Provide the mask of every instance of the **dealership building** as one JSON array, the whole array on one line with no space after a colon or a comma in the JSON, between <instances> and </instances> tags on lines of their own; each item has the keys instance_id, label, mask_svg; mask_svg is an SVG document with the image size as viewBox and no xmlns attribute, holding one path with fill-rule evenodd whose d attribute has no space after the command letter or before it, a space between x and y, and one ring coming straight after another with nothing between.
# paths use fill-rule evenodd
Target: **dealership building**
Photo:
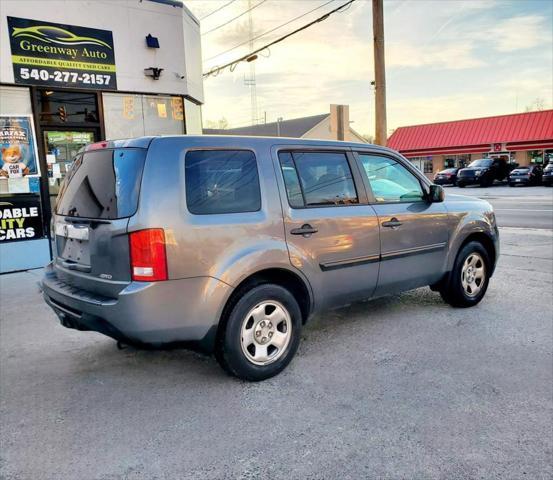
<instances>
[{"instance_id":1,"label":"dealership building","mask_svg":"<svg viewBox=\"0 0 553 480\"><path fill-rule=\"evenodd\" d=\"M94 141L160 134L202 133L201 106L204 100L201 67L200 29L198 19L178 0L48 0L1 0L0 19L0 140L2 151L0 166L0 273L44 266L51 259L50 222L54 201L73 157L82 146Z\"/></svg>"},{"instance_id":2,"label":"dealership building","mask_svg":"<svg viewBox=\"0 0 553 480\"><path fill-rule=\"evenodd\" d=\"M462 167L468 165L472 160L482 158L502 158L509 162L521 165L540 164L553 160L553 110L540 111L437 123L402 127L397 128L388 140L388 147L397 150L411 161L431 179L436 172L449 167Z\"/></svg>"}]
</instances>

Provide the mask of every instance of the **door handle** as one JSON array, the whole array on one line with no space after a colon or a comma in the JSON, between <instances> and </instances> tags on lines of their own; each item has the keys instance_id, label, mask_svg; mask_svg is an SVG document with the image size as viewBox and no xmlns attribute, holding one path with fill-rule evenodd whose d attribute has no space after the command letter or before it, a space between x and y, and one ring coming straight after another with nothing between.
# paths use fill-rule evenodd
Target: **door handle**
<instances>
[{"instance_id":1,"label":"door handle","mask_svg":"<svg viewBox=\"0 0 553 480\"><path fill-rule=\"evenodd\" d=\"M388 221L382 223L382 226L385 227L391 228L393 229L401 226L402 224L395 216Z\"/></svg>"},{"instance_id":2,"label":"door handle","mask_svg":"<svg viewBox=\"0 0 553 480\"><path fill-rule=\"evenodd\" d=\"M318 229L314 228L310 225L309 224L305 224L300 228L296 228L291 230L290 233L293 235L301 235L306 236L306 237L310 235L318 232Z\"/></svg>"}]
</instances>

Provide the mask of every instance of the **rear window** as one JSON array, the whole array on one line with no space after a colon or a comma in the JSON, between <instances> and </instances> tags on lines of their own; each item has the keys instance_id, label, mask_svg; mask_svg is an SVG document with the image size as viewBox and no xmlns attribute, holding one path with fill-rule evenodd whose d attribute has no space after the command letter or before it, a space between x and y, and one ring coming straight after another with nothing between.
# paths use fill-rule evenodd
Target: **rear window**
<instances>
[{"instance_id":1,"label":"rear window","mask_svg":"<svg viewBox=\"0 0 553 480\"><path fill-rule=\"evenodd\" d=\"M204 150L188 152L185 159L185 179L187 207L191 213L200 215L237 213L258 211L261 207L261 202L259 180L256 159L252 151L241 150Z\"/></svg>"},{"instance_id":2,"label":"rear window","mask_svg":"<svg viewBox=\"0 0 553 480\"><path fill-rule=\"evenodd\" d=\"M488 159L477 159L479 160L474 160L474 161L470 163L469 167L490 167L492 164L492 160Z\"/></svg>"},{"instance_id":3,"label":"rear window","mask_svg":"<svg viewBox=\"0 0 553 480\"><path fill-rule=\"evenodd\" d=\"M86 152L76 158L65 180L64 186L60 192L56 206L56 213L62 215L89 218L106 219L117 219L133 215L137 209L141 178L146 154L146 149L106 149Z\"/></svg>"}]
</instances>

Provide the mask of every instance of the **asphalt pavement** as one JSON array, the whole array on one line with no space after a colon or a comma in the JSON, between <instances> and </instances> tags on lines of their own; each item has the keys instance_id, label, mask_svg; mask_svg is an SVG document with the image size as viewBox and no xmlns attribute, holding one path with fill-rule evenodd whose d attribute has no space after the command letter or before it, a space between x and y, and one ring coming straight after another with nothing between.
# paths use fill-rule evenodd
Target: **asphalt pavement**
<instances>
[{"instance_id":1,"label":"asphalt pavement","mask_svg":"<svg viewBox=\"0 0 553 480\"><path fill-rule=\"evenodd\" d=\"M0 276L0 478L7 480L232 479L552 479L553 352L553 239L551 229L501 228L501 258L485 299L474 309L453 309L427 288L355 305L318 316L304 330L298 355L281 375L261 383L246 383L226 376L213 359L184 350L160 351L118 350L114 341L98 334L64 329L43 302L36 286L40 270Z\"/></svg>"},{"instance_id":2,"label":"asphalt pavement","mask_svg":"<svg viewBox=\"0 0 553 480\"><path fill-rule=\"evenodd\" d=\"M553 229L553 188L541 186L533 187L511 187L499 184L485 188L471 186L463 188L445 186L446 192L480 197L489 201L494 207L499 226L510 227L549 229Z\"/></svg>"}]
</instances>

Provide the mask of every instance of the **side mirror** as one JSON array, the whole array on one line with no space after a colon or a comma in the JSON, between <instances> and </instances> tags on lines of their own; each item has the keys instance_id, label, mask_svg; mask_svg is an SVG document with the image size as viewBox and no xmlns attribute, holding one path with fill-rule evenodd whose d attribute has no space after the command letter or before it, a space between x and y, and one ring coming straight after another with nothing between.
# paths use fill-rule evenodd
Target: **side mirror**
<instances>
[{"instance_id":1,"label":"side mirror","mask_svg":"<svg viewBox=\"0 0 553 480\"><path fill-rule=\"evenodd\" d=\"M429 186L429 190L428 199L430 203L439 203L444 201L445 197L445 192L442 186L433 184Z\"/></svg>"}]
</instances>

